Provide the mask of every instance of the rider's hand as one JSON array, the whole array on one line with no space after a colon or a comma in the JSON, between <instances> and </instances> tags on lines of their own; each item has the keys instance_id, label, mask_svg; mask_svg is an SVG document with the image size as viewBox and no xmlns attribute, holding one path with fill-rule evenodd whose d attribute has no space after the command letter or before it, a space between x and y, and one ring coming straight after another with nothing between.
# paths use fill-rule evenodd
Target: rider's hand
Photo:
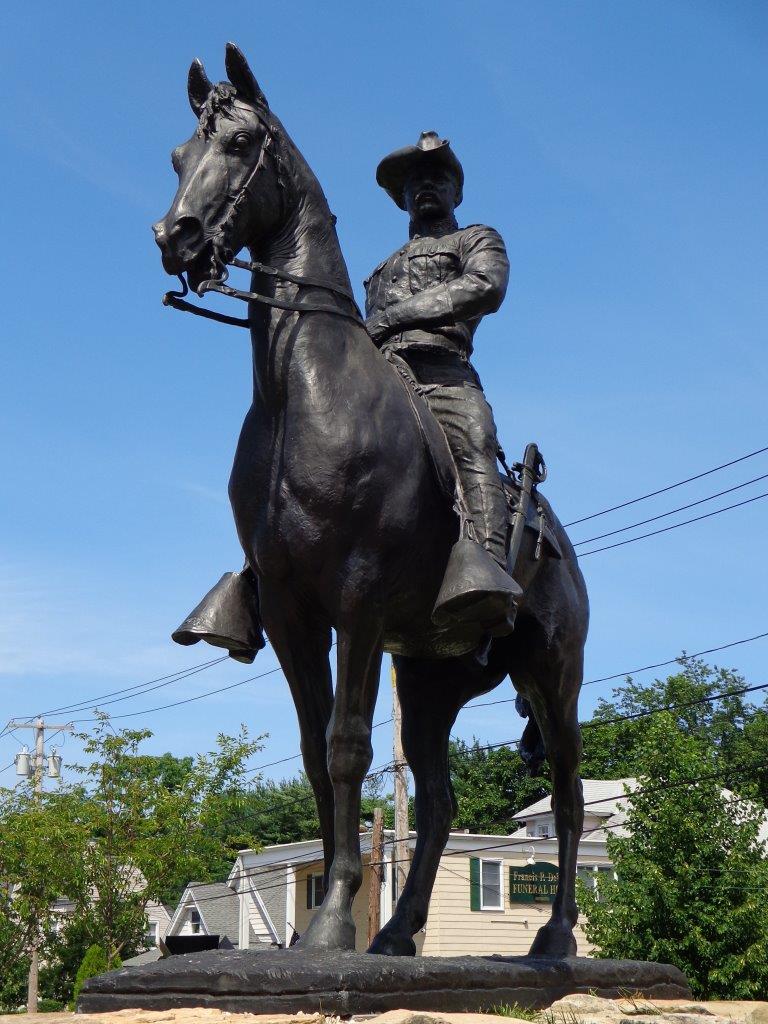
<instances>
[{"instance_id":1,"label":"rider's hand","mask_svg":"<svg viewBox=\"0 0 768 1024\"><path fill-rule=\"evenodd\" d=\"M373 314L366 320L365 325L368 332L374 342L379 343L385 340L391 330L386 313L382 311Z\"/></svg>"}]
</instances>

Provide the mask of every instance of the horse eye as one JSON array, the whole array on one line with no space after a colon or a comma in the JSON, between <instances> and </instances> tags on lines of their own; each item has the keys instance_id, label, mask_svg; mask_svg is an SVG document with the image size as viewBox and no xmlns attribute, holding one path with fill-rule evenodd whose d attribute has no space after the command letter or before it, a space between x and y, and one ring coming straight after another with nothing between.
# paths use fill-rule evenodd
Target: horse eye
<instances>
[{"instance_id":1,"label":"horse eye","mask_svg":"<svg viewBox=\"0 0 768 1024\"><path fill-rule=\"evenodd\" d=\"M249 134L245 132L237 132L232 138L228 147L231 151L238 152L243 152L250 148L251 142L251 138Z\"/></svg>"}]
</instances>

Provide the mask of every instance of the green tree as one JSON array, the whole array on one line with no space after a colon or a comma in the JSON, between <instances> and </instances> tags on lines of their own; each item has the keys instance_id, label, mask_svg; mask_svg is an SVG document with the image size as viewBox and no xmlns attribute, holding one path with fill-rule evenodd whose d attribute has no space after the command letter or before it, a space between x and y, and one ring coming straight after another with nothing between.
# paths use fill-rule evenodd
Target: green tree
<instances>
[{"instance_id":1,"label":"green tree","mask_svg":"<svg viewBox=\"0 0 768 1024\"><path fill-rule=\"evenodd\" d=\"M765 847L758 837L765 813L761 805L722 790L723 762L718 746L688 732L674 715L662 712L648 720L633 763L641 788L631 799L627 816L627 835L608 835L607 845L618 879L601 878L596 891L580 886L579 899L586 918L586 937L598 947L600 956L674 963L684 971L697 998L759 999L768 997L768 918L765 913L765 897L768 892L768 865ZM754 795L742 776L740 786L744 796Z\"/></svg>"},{"instance_id":2,"label":"green tree","mask_svg":"<svg viewBox=\"0 0 768 1024\"><path fill-rule=\"evenodd\" d=\"M583 724L584 753L581 776L589 778L615 779L636 775L637 755L655 716L646 717L644 713L675 705L674 719L681 729L696 737L699 743L716 750L726 773L738 778L749 764L763 803L768 802L768 717L764 708L755 706L746 695L719 696L747 686L742 676L731 670L711 667L696 658L681 661L681 669L665 679L642 685L629 678L622 687L614 690L612 699L600 699L590 721ZM621 722L614 721L625 716L638 716Z\"/></svg>"},{"instance_id":3,"label":"green tree","mask_svg":"<svg viewBox=\"0 0 768 1024\"><path fill-rule=\"evenodd\" d=\"M246 797L245 760L261 747L259 740L249 740L245 726L237 737L218 735L216 751L196 756L192 765L174 774L173 786L167 785L167 772L139 753L141 744L152 735L149 730L113 730L107 716L100 715L93 733L82 736L87 764L73 767L81 776L82 784L72 791L72 798L79 801L82 828L88 838L83 851L77 918L93 942L101 946L110 960L130 955L142 947L147 904L179 893L192 877L205 882L225 875L238 852L221 823L228 810ZM257 836L247 836L247 845L257 846Z\"/></svg>"},{"instance_id":4,"label":"green tree","mask_svg":"<svg viewBox=\"0 0 768 1024\"><path fill-rule=\"evenodd\" d=\"M74 984L70 1009L74 1010L81 990L86 980L121 966L119 959L110 961L102 947L94 943L87 950L77 972Z\"/></svg>"},{"instance_id":5,"label":"green tree","mask_svg":"<svg viewBox=\"0 0 768 1024\"><path fill-rule=\"evenodd\" d=\"M544 777L530 778L517 750L509 747L485 750L476 738L471 745L459 740L451 740L449 754L451 775L457 806L454 822L455 828L467 828L471 832L486 834L509 834L518 826L512 817L525 806L540 799L551 791L549 780Z\"/></svg>"},{"instance_id":6,"label":"green tree","mask_svg":"<svg viewBox=\"0 0 768 1024\"><path fill-rule=\"evenodd\" d=\"M7 1006L19 997L21 989L25 988L31 951L36 948L43 958L56 920L55 900L64 893L75 898L82 893L83 881L81 867L85 846L85 837L77 812L77 807L67 792L35 793L31 781L11 789L0 789L0 980L0 1000Z\"/></svg>"}]
</instances>

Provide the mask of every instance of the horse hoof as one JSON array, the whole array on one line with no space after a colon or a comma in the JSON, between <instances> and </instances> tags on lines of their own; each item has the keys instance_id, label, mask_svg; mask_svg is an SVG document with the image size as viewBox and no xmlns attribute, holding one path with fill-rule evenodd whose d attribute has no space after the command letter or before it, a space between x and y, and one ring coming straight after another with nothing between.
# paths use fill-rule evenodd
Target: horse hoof
<instances>
[{"instance_id":1,"label":"horse hoof","mask_svg":"<svg viewBox=\"0 0 768 1024\"><path fill-rule=\"evenodd\" d=\"M529 955L561 959L571 956L575 956L577 952L577 946L572 927L565 925L559 925L550 923L539 929L530 950Z\"/></svg>"},{"instance_id":2,"label":"horse hoof","mask_svg":"<svg viewBox=\"0 0 768 1024\"><path fill-rule=\"evenodd\" d=\"M411 937L405 934L394 932L389 932L385 929L378 933L367 951L367 953L391 956L408 956L412 957L416 955L416 947Z\"/></svg>"},{"instance_id":3,"label":"horse hoof","mask_svg":"<svg viewBox=\"0 0 768 1024\"><path fill-rule=\"evenodd\" d=\"M294 946L306 950L354 950L356 930L353 921L333 916L324 916L318 914Z\"/></svg>"}]
</instances>

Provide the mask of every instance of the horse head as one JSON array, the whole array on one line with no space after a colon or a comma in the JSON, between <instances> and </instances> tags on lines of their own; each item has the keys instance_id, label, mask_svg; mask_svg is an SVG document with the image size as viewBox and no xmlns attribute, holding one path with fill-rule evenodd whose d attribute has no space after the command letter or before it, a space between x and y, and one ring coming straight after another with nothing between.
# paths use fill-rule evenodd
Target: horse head
<instances>
[{"instance_id":1,"label":"horse head","mask_svg":"<svg viewBox=\"0 0 768 1024\"><path fill-rule=\"evenodd\" d=\"M229 81L211 84L200 60L193 61L188 74L188 97L199 124L190 139L172 151L172 164L179 178L179 186L167 215L152 226L166 272L175 275L187 274L191 287L197 290L203 281L221 276L226 266L241 249L273 234L285 213L285 183L278 139L282 128L271 113L266 99L240 50L233 43L227 43L225 65Z\"/></svg>"}]
</instances>

